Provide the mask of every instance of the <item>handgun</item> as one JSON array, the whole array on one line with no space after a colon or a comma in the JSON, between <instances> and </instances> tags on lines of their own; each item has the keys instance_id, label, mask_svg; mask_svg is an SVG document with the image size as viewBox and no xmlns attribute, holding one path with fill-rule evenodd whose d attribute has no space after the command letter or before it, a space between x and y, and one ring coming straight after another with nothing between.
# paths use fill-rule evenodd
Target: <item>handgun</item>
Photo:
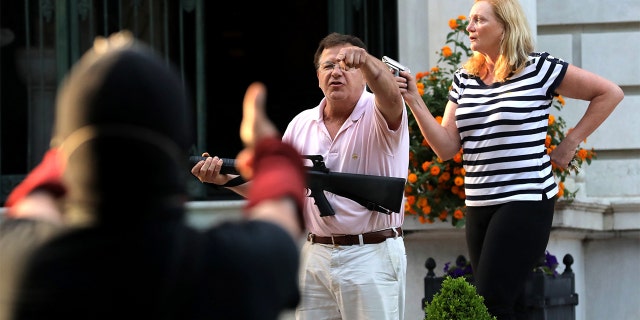
<instances>
[{"instance_id":1,"label":"handgun","mask_svg":"<svg viewBox=\"0 0 640 320\"><path fill-rule=\"evenodd\" d=\"M399 72L401 71L405 71L405 70L410 72L408 68L404 66L397 61L387 56L382 56L382 61L389 66L390 70L394 71L395 76L399 76Z\"/></svg>"}]
</instances>

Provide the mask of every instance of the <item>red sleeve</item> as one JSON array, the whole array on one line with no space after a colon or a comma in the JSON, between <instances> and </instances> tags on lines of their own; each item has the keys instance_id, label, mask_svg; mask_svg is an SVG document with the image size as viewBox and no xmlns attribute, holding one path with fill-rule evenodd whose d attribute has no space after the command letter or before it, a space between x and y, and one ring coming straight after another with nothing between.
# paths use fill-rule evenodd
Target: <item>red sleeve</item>
<instances>
[{"instance_id":1,"label":"red sleeve","mask_svg":"<svg viewBox=\"0 0 640 320\"><path fill-rule=\"evenodd\" d=\"M66 189L62 183L62 176L64 168L63 162L60 156L60 151L57 149L50 149L44 156L42 161L27 175L25 179L12 190L5 203L5 207L10 207L35 190L45 190L49 192L55 197L61 197L66 193ZM6 213L9 215L11 210Z\"/></svg>"},{"instance_id":2,"label":"red sleeve","mask_svg":"<svg viewBox=\"0 0 640 320\"><path fill-rule=\"evenodd\" d=\"M253 177L251 186L248 195L248 200L247 209L252 207L264 200L269 199L274 199L289 196L295 201L297 208L300 226L304 230L304 220L302 215L302 211L305 194L306 178L306 170L301 156L293 147L277 138L268 138L260 141L256 146L253 164Z\"/></svg>"}]
</instances>

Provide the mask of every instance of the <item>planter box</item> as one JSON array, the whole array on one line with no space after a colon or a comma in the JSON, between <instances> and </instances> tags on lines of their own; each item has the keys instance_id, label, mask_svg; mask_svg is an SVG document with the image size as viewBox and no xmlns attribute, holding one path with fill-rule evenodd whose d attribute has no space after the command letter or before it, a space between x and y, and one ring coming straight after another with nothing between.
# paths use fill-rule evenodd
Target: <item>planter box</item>
<instances>
[{"instance_id":1,"label":"planter box","mask_svg":"<svg viewBox=\"0 0 640 320\"><path fill-rule=\"evenodd\" d=\"M533 320L570 319L575 319L575 307L578 303L578 296L575 292L575 282L573 273L554 276L539 272L537 273L532 273L526 283L523 298L517 305L519 309L528 315L529 319Z\"/></svg>"},{"instance_id":2,"label":"planter box","mask_svg":"<svg viewBox=\"0 0 640 320\"><path fill-rule=\"evenodd\" d=\"M528 320L568 320L575 319L575 307L578 303L578 296L575 292L575 278L572 270L570 266L573 262L572 256L568 254L564 256L565 271L560 275L548 275L542 272L532 272L526 282L523 294L521 298L516 305L517 310L526 315ZM439 292L444 277L435 277L433 270L435 267L435 261L430 257L425 264L428 270L427 275L424 279L425 295L422 301L422 307L432 300L434 295ZM472 285L473 283L473 278L466 278Z\"/></svg>"}]
</instances>

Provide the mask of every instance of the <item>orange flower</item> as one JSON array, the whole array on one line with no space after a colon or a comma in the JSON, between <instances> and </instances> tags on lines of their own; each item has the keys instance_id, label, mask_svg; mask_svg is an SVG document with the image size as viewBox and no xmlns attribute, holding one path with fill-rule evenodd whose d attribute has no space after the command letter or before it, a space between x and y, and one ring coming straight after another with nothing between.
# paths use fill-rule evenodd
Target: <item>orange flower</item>
<instances>
[{"instance_id":1,"label":"orange flower","mask_svg":"<svg viewBox=\"0 0 640 320\"><path fill-rule=\"evenodd\" d=\"M440 172L440 167L433 165L430 169L430 174L434 176L438 176L438 175Z\"/></svg>"},{"instance_id":2,"label":"orange flower","mask_svg":"<svg viewBox=\"0 0 640 320\"><path fill-rule=\"evenodd\" d=\"M417 214L413 208L407 203L406 202L404 206L405 210L405 213L416 214Z\"/></svg>"},{"instance_id":3,"label":"orange flower","mask_svg":"<svg viewBox=\"0 0 640 320\"><path fill-rule=\"evenodd\" d=\"M441 116L436 116L435 119L439 124L441 124L443 119L443 117Z\"/></svg>"},{"instance_id":4,"label":"orange flower","mask_svg":"<svg viewBox=\"0 0 640 320\"><path fill-rule=\"evenodd\" d=\"M441 211L438 218L442 221L445 221L448 216L448 212L446 210L442 210L444 211Z\"/></svg>"},{"instance_id":5,"label":"orange flower","mask_svg":"<svg viewBox=\"0 0 640 320\"><path fill-rule=\"evenodd\" d=\"M463 186L464 184L464 178L459 176L456 176L454 179L454 184L457 186Z\"/></svg>"},{"instance_id":6,"label":"orange flower","mask_svg":"<svg viewBox=\"0 0 640 320\"><path fill-rule=\"evenodd\" d=\"M587 158L588 154L587 150L581 148L581 149L578 150L577 155L580 159L585 160Z\"/></svg>"},{"instance_id":7,"label":"orange flower","mask_svg":"<svg viewBox=\"0 0 640 320\"><path fill-rule=\"evenodd\" d=\"M563 106L565 105L565 101L563 97L561 96L563 95L558 95L556 98L561 105Z\"/></svg>"},{"instance_id":8,"label":"orange flower","mask_svg":"<svg viewBox=\"0 0 640 320\"><path fill-rule=\"evenodd\" d=\"M429 145L426 139L423 138L422 142L421 143L422 146L428 147Z\"/></svg>"},{"instance_id":9,"label":"orange flower","mask_svg":"<svg viewBox=\"0 0 640 320\"><path fill-rule=\"evenodd\" d=\"M407 178L408 182L411 183L415 183L418 179L417 175L414 173L410 173Z\"/></svg>"},{"instance_id":10,"label":"orange flower","mask_svg":"<svg viewBox=\"0 0 640 320\"><path fill-rule=\"evenodd\" d=\"M424 161L422 165L422 170L425 172L429 170L427 169L431 166L432 162L428 161Z\"/></svg>"},{"instance_id":11,"label":"orange flower","mask_svg":"<svg viewBox=\"0 0 640 320\"><path fill-rule=\"evenodd\" d=\"M433 73L438 72L439 72L439 67L436 66L431 68L431 72L435 72Z\"/></svg>"},{"instance_id":12,"label":"orange flower","mask_svg":"<svg viewBox=\"0 0 640 320\"><path fill-rule=\"evenodd\" d=\"M421 207L422 212L426 215L430 214L432 209L431 206L427 205L423 206L425 207Z\"/></svg>"},{"instance_id":13,"label":"orange flower","mask_svg":"<svg viewBox=\"0 0 640 320\"><path fill-rule=\"evenodd\" d=\"M548 125L550 126L555 122L555 118L553 114L549 114L548 119Z\"/></svg>"},{"instance_id":14,"label":"orange flower","mask_svg":"<svg viewBox=\"0 0 640 320\"><path fill-rule=\"evenodd\" d=\"M565 188L564 183L560 181L558 184L559 191L557 195L559 199L560 198L564 195L564 190Z\"/></svg>"},{"instance_id":15,"label":"orange flower","mask_svg":"<svg viewBox=\"0 0 640 320\"><path fill-rule=\"evenodd\" d=\"M445 46L440 50L442 50L442 54L444 57L448 57L452 55L452 51L450 47L449 46Z\"/></svg>"},{"instance_id":16,"label":"orange flower","mask_svg":"<svg viewBox=\"0 0 640 320\"><path fill-rule=\"evenodd\" d=\"M461 163L462 161L462 154L459 152L455 154L452 160L456 163Z\"/></svg>"},{"instance_id":17,"label":"orange flower","mask_svg":"<svg viewBox=\"0 0 640 320\"><path fill-rule=\"evenodd\" d=\"M458 220L462 219L464 217L464 213L460 209L456 209L453 214L453 217Z\"/></svg>"},{"instance_id":18,"label":"orange flower","mask_svg":"<svg viewBox=\"0 0 640 320\"><path fill-rule=\"evenodd\" d=\"M466 16L464 15L459 15L458 18L460 20L466 20Z\"/></svg>"},{"instance_id":19,"label":"orange flower","mask_svg":"<svg viewBox=\"0 0 640 320\"><path fill-rule=\"evenodd\" d=\"M545 147L547 147L548 148L551 144L551 139L552 139L550 135L547 134L545 138Z\"/></svg>"},{"instance_id":20,"label":"orange flower","mask_svg":"<svg viewBox=\"0 0 640 320\"><path fill-rule=\"evenodd\" d=\"M444 171L440 177L439 176L439 181L442 182L444 182L450 180L450 173L446 171L445 172Z\"/></svg>"},{"instance_id":21,"label":"orange flower","mask_svg":"<svg viewBox=\"0 0 640 320\"><path fill-rule=\"evenodd\" d=\"M412 205L415 204L415 200L416 202L415 196L411 195L406 197L406 201L408 204L412 206Z\"/></svg>"},{"instance_id":22,"label":"orange flower","mask_svg":"<svg viewBox=\"0 0 640 320\"><path fill-rule=\"evenodd\" d=\"M425 197L420 197L418 200L417 206L420 208L423 208L427 206L428 204L428 199Z\"/></svg>"},{"instance_id":23,"label":"orange flower","mask_svg":"<svg viewBox=\"0 0 640 320\"><path fill-rule=\"evenodd\" d=\"M456 19L450 19L448 24L451 29L456 29L458 26Z\"/></svg>"}]
</instances>

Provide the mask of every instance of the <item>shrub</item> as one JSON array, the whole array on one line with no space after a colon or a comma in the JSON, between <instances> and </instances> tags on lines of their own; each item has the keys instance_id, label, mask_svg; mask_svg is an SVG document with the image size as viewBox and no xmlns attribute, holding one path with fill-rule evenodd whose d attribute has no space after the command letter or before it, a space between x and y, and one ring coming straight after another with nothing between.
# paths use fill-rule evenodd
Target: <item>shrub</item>
<instances>
[{"instance_id":1,"label":"shrub","mask_svg":"<svg viewBox=\"0 0 640 320\"><path fill-rule=\"evenodd\" d=\"M425 314L424 320L496 320L496 317L490 315L484 303L484 298L478 294L475 287L466 281L465 277L461 277L453 278L447 275L442 283L440 291L435 294L431 302L427 302L424 308Z\"/></svg>"}]
</instances>

